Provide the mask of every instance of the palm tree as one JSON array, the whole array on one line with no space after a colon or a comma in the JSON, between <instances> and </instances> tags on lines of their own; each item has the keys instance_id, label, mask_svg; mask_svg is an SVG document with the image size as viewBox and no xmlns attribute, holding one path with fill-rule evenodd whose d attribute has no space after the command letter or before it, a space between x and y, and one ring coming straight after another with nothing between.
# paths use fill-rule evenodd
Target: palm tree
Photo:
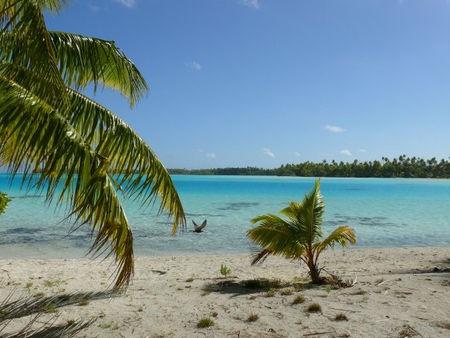
<instances>
[{"instance_id":1,"label":"palm tree","mask_svg":"<svg viewBox=\"0 0 450 338\"><path fill-rule=\"evenodd\" d=\"M307 266L313 283L318 284L322 282L318 261L319 256L327 247L332 247L336 244L343 246L356 243L356 235L351 227L341 226L337 228L326 238L322 240L322 231L321 226L325 206L320 191L320 181L316 180L313 190L305 196L301 203L291 202L288 207L279 212L287 219L271 214L262 215L253 219L252 224L260 224L246 232L249 239L262 247L262 250L253 258L252 265L265 259L269 255L278 255L290 259L303 261Z\"/></svg>"},{"instance_id":2,"label":"palm tree","mask_svg":"<svg viewBox=\"0 0 450 338\"><path fill-rule=\"evenodd\" d=\"M170 176L158 158L145 142L123 121L112 112L80 92L86 88L108 87L116 90L129 100L131 108L147 91L147 84L136 67L113 42L79 35L48 30L44 19L44 12L59 12L65 0L0 0L0 160L12 175L22 171L24 185L44 190L48 201L55 200L58 205L67 204L76 224L88 224L96 234L90 252L96 254L106 251L114 256L117 264L116 288L125 287L129 282L134 270L132 230L118 196L135 197L147 206L159 198L160 211L166 210L172 217L174 234L179 225L185 224L185 217L180 200Z\"/></svg>"}]
</instances>

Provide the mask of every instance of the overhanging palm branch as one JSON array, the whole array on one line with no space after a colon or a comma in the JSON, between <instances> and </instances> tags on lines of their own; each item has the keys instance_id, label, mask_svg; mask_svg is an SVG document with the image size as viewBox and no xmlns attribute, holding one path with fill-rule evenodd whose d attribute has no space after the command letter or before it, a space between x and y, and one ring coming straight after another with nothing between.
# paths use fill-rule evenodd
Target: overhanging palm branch
<instances>
[{"instance_id":1,"label":"overhanging palm branch","mask_svg":"<svg viewBox=\"0 0 450 338\"><path fill-rule=\"evenodd\" d=\"M106 250L115 255L118 266L116 288L125 286L129 281L133 272L133 240L131 228L117 194L118 190L126 197L134 196L147 204L160 197L160 211L166 211L173 216L173 233L180 224L185 224L183 208L170 176L155 154L137 134L112 112L70 87L82 88L91 83L95 86L99 84L118 90L127 97L132 105L146 92L147 85L134 64L110 42L66 33L47 31L42 14L43 9L58 10L61 6L61 0L0 0L2 31L0 38L0 133L0 160L7 165L10 173L23 172L24 183L35 183L38 189L45 189L48 202L56 198L58 203L68 202L71 213L80 224L89 223L96 235L91 251L97 254ZM39 26L37 35L33 35L35 25Z\"/></svg>"},{"instance_id":2,"label":"overhanging palm branch","mask_svg":"<svg viewBox=\"0 0 450 338\"><path fill-rule=\"evenodd\" d=\"M63 78L68 85L77 88L84 88L93 82L95 88L100 84L117 90L129 99L131 105L133 105L146 93L148 88L144 79L135 65L116 47L114 42L63 32L50 32L50 38L53 45Z\"/></svg>"},{"instance_id":3,"label":"overhanging palm branch","mask_svg":"<svg viewBox=\"0 0 450 338\"><path fill-rule=\"evenodd\" d=\"M247 232L249 239L262 247L262 251L255 255L252 264L262 261L270 255L279 255L286 258L300 260L304 262L309 268L313 283L320 283L320 270L318 264L318 260L320 253L328 247L332 247L336 244L343 246L356 243L356 237L353 229L346 226L341 226L336 229L326 238L322 241L322 231L321 227L325 205L320 190L320 181L316 180L313 190L305 196L301 203L291 202L288 207L279 212L287 218L287 220L272 214L261 215L253 219L252 224L259 224Z\"/></svg>"}]
</instances>

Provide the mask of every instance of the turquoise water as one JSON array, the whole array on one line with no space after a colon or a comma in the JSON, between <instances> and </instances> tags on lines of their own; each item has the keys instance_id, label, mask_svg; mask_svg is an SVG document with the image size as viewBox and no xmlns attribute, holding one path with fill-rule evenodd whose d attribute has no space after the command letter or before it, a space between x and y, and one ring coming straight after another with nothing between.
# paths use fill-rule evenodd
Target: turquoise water
<instances>
[{"instance_id":1,"label":"turquoise water","mask_svg":"<svg viewBox=\"0 0 450 338\"><path fill-rule=\"evenodd\" d=\"M205 218L209 219L205 233L199 234L185 232L174 237L170 235L170 226L166 215L156 216L156 208L143 208L131 201L125 201L125 209L134 230L137 254L165 254L189 252L236 253L248 252L255 248L246 240L245 233L250 226L249 220L257 214L280 211L290 200L299 200L312 187L314 179L310 178L215 176L173 176L187 213L188 229L192 229L192 219L200 222ZM428 246L450 245L450 180L323 178L322 189L326 205L324 229L328 231L336 225L345 224L355 228L358 238L358 246L367 247ZM56 211L45 203L43 197L34 191L25 192L20 190L18 179L10 185L9 175L3 174L0 178L0 191L6 192L13 198L7 213L0 217L0 257L10 256L55 257L78 256L84 254L90 243L88 227L82 228L68 235L71 224L64 220L64 210Z\"/></svg>"}]
</instances>

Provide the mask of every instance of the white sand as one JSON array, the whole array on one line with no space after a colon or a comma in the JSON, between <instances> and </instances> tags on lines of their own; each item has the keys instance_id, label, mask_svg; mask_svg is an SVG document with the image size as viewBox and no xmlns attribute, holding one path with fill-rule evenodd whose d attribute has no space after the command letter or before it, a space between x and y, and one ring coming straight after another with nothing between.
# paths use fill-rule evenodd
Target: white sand
<instances>
[{"instance_id":1,"label":"white sand","mask_svg":"<svg viewBox=\"0 0 450 338\"><path fill-rule=\"evenodd\" d=\"M324 286L306 289L289 295L282 295L279 289L273 297L266 297L266 293L237 286L222 288L222 292L207 292L203 290L206 284L221 282L219 268L222 263L232 268L232 278L227 279L237 283L244 280L262 277L267 278L277 278L290 283L296 277L307 278L306 270L297 263L277 258L269 258L262 266L250 267L249 256L222 256L138 257L136 263L136 274L132 284L125 295L113 299L95 300L84 306L74 305L57 309L58 323L73 319L97 318L96 322L79 336L90 337L315 337L407 337L416 333L418 337L450 337L450 330L443 327L450 324L450 272L421 273L436 267L447 270L450 266L450 247L444 248L360 249L344 251L330 251L323 256L322 262L328 269L347 279L358 279L355 287L332 290ZM15 296L43 292L48 295L64 292L104 290L109 284L111 270L108 264L83 259L71 260L9 260L1 260L2 276L0 283L0 297L4 298L15 288ZM203 316L214 319L214 326L204 329L197 329L196 324ZM314 302L321 305L322 313L309 314L305 309ZM304 304L292 305L293 299L301 293L305 298ZM344 313L349 321L334 321L335 315ZM250 314L257 314L259 318L254 322L245 322ZM10 330L17 325L17 321L9 325ZM185 280L193 278L191 282Z\"/></svg>"}]
</instances>

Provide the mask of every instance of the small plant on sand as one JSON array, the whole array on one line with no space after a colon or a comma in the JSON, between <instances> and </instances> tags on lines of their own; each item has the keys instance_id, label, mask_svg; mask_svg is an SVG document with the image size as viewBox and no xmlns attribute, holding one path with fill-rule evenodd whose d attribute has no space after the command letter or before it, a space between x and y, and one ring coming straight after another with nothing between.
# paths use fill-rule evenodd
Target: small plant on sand
<instances>
[{"instance_id":1,"label":"small plant on sand","mask_svg":"<svg viewBox=\"0 0 450 338\"><path fill-rule=\"evenodd\" d=\"M201 318L197 324L197 328L205 328L210 327L214 325L214 321L209 318Z\"/></svg>"},{"instance_id":2,"label":"small plant on sand","mask_svg":"<svg viewBox=\"0 0 450 338\"><path fill-rule=\"evenodd\" d=\"M246 322L254 322L258 320L259 318L260 317L256 314L252 314L254 313L250 314L246 320Z\"/></svg>"},{"instance_id":3,"label":"small plant on sand","mask_svg":"<svg viewBox=\"0 0 450 338\"><path fill-rule=\"evenodd\" d=\"M266 293L265 296L268 297L274 297L276 293L276 290L272 288L273 289L269 289Z\"/></svg>"},{"instance_id":4,"label":"small plant on sand","mask_svg":"<svg viewBox=\"0 0 450 338\"><path fill-rule=\"evenodd\" d=\"M44 286L48 288L56 287L64 283L64 281L59 279L54 279L56 280L45 280L44 282Z\"/></svg>"},{"instance_id":5,"label":"small plant on sand","mask_svg":"<svg viewBox=\"0 0 450 338\"><path fill-rule=\"evenodd\" d=\"M307 311L311 313L323 312L322 311L320 304L316 303L312 303L314 304L310 304L307 308Z\"/></svg>"},{"instance_id":6,"label":"small plant on sand","mask_svg":"<svg viewBox=\"0 0 450 338\"><path fill-rule=\"evenodd\" d=\"M294 305L304 303L305 299L303 295L299 295L295 297L292 303Z\"/></svg>"},{"instance_id":7,"label":"small plant on sand","mask_svg":"<svg viewBox=\"0 0 450 338\"><path fill-rule=\"evenodd\" d=\"M185 283L186 282L190 283L194 281L194 278L190 278L186 279Z\"/></svg>"},{"instance_id":8,"label":"small plant on sand","mask_svg":"<svg viewBox=\"0 0 450 338\"><path fill-rule=\"evenodd\" d=\"M321 226L325 207L320 190L320 181L316 180L313 190L305 196L301 202L291 202L288 207L280 211L284 218L271 214L267 214L256 217L251 222L258 225L247 232L248 238L253 242L261 246L262 250L253 258L252 265L262 261L270 255L278 255L290 259L299 260L305 263L308 267L312 282L318 285L324 281L320 276L321 269L319 268L318 259L320 254L328 247L332 247L336 244L343 246L356 243L356 236L352 228L345 226L339 226L324 239Z\"/></svg>"},{"instance_id":9,"label":"small plant on sand","mask_svg":"<svg viewBox=\"0 0 450 338\"><path fill-rule=\"evenodd\" d=\"M220 270L220 274L224 277L226 278L227 276L231 274L231 268L230 268L224 264L221 264Z\"/></svg>"},{"instance_id":10,"label":"small plant on sand","mask_svg":"<svg viewBox=\"0 0 450 338\"><path fill-rule=\"evenodd\" d=\"M348 319L346 315L342 313L338 313L340 314L336 314L335 319L335 321L348 321Z\"/></svg>"},{"instance_id":11,"label":"small plant on sand","mask_svg":"<svg viewBox=\"0 0 450 338\"><path fill-rule=\"evenodd\" d=\"M288 288L281 290L280 294L284 296L288 296L293 294L294 290L291 288Z\"/></svg>"}]
</instances>

